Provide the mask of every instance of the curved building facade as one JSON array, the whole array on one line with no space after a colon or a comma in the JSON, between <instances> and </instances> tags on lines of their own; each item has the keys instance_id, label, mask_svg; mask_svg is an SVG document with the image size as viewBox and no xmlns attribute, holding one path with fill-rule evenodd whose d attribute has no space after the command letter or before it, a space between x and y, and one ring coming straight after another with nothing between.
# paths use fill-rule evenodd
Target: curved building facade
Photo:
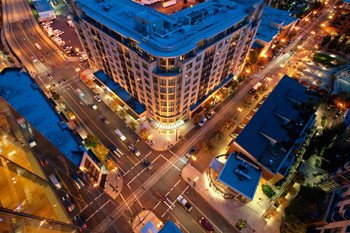
<instances>
[{"instance_id":1,"label":"curved building facade","mask_svg":"<svg viewBox=\"0 0 350 233\"><path fill-rule=\"evenodd\" d=\"M91 66L96 70L102 70L130 94L146 106L148 118L156 121L164 125L174 125L186 118L190 118L192 113L227 83L242 69L260 23L260 19L263 8L263 2L256 0L209 0L205 2L170 15L166 15L151 8L129 0L102 0L95 1L79 0L74 2L68 2L74 17L76 28Z\"/></svg>"}]
</instances>

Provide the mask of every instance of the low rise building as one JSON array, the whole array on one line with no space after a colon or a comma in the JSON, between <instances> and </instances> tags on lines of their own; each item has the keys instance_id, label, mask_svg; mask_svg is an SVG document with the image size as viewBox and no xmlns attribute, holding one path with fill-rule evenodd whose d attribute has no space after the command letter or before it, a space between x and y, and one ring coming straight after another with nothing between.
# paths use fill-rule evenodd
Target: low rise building
<instances>
[{"instance_id":1,"label":"low rise building","mask_svg":"<svg viewBox=\"0 0 350 233\"><path fill-rule=\"evenodd\" d=\"M344 166L340 168L335 172L331 173L326 179L317 184L317 186L321 188L325 191L332 191L338 189L343 186L348 185L350 184L350 162L346 162Z\"/></svg>"},{"instance_id":2,"label":"low rise building","mask_svg":"<svg viewBox=\"0 0 350 233\"><path fill-rule=\"evenodd\" d=\"M315 113L318 107L318 98L313 95L308 89L293 79L285 75L270 94L266 98L263 102L259 102L255 108L251 111L243 121L241 125L236 128L233 133L234 140L228 151L236 151L240 152L246 156L262 170L262 178L272 184L278 181L287 175L291 166L295 160L297 151L301 148L315 121L316 116Z\"/></svg>"},{"instance_id":3,"label":"low rise building","mask_svg":"<svg viewBox=\"0 0 350 233\"><path fill-rule=\"evenodd\" d=\"M318 204L317 209L314 213L313 220L307 223L308 226L314 226L318 233L334 233L332 232L341 233L345 233L350 232L350 185L346 185L335 191L326 194L323 202Z\"/></svg>"},{"instance_id":4,"label":"low rise building","mask_svg":"<svg viewBox=\"0 0 350 233\"><path fill-rule=\"evenodd\" d=\"M53 8L47 0L32 0L34 7L38 14L40 23L41 22L51 20L56 18L56 14Z\"/></svg>"}]
</instances>

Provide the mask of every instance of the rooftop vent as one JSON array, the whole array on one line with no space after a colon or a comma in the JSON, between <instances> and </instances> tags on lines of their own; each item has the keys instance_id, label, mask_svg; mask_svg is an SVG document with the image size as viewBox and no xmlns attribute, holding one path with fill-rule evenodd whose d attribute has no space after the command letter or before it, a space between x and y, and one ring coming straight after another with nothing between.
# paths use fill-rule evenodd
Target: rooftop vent
<instances>
[{"instance_id":1,"label":"rooftop vent","mask_svg":"<svg viewBox=\"0 0 350 233\"><path fill-rule=\"evenodd\" d=\"M109 4L105 3L106 4L102 4L104 5L102 6L105 12L107 12L113 7ZM104 0L102 0L102 1L103 1Z\"/></svg>"}]
</instances>

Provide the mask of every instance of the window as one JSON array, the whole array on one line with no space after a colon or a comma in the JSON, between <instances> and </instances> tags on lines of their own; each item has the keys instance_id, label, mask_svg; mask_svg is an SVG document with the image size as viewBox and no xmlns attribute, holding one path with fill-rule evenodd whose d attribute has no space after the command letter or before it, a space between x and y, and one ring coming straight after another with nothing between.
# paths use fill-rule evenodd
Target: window
<instances>
[{"instance_id":1,"label":"window","mask_svg":"<svg viewBox=\"0 0 350 233\"><path fill-rule=\"evenodd\" d=\"M186 81L185 86L189 85L191 81L190 79Z\"/></svg>"},{"instance_id":2,"label":"window","mask_svg":"<svg viewBox=\"0 0 350 233\"><path fill-rule=\"evenodd\" d=\"M217 46L218 49L222 47L223 43L221 43L223 42L219 43L218 48Z\"/></svg>"},{"instance_id":3,"label":"window","mask_svg":"<svg viewBox=\"0 0 350 233\"><path fill-rule=\"evenodd\" d=\"M134 65L136 69L140 69L140 66L136 63L134 63Z\"/></svg>"},{"instance_id":4,"label":"window","mask_svg":"<svg viewBox=\"0 0 350 233\"><path fill-rule=\"evenodd\" d=\"M187 93L190 87L189 86L185 88L185 93Z\"/></svg>"},{"instance_id":5,"label":"window","mask_svg":"<svg viewBox=\"0 0 350 233\"><path fill-rule=\"evenodd\" d=\"M170 66L174 65L174 60L175 62L174 58L169 58L168 61L168 65Z\"/></svg>"},{"instance_id":6,"label":"window","mask_svg":"<svg viewBox=\"0 0 350 233\"><path fill-rule=\"evenodd\" d=\"M168 80L168 85L171 86L175 85L175 79L170 79L172 80Z\"/></svg>"},{"instance_id":7,"label":"window","mask_svg":"<svg viewBox=\"0 0 350 233\"><path fill-rule=\"evenodd\" d=\"M197 72L194 74L194 78L196 78L199 74L199 72Z\"/></svg>"},{"instance_id":8,"label":"window","mask_svg":"<svg viewBox=\"0 0 350 233\"><path fill-rule=\"evenodd\" d=\"M184 95L184 99L188 98L189 94L190 93L188 93Z\"/></svg>"},{"instance_id":9,"label":"window","mask_svg":"<svg viewBox=\"0 0 350 233\"><path fill-rule=\"evenodd\" d=\"M193 81L193 85L195 85L198 81L198 79L196 79Z\"/></svg>"},{"instance_id":10,"label":"window","mask_svg":"<svg viewBox=\"0 0 350 233\"><path fill-rule=\"evenodd\" d=\"M192 68L192 63L191 63L186 66L186 70L188 70Z\"/></svg>"},{"instance_id":11,"label":"window","mask_svg":"<svg viewBox=\"0 0 350 233\"><path fill-rule=\"evenodd\" d=\"M169 87L168 89L168 93L175 93L175 87Z\"/></svg>"},{"instance_id":12,"label":"window","mask_svg":"<svg viewBox=\"0 0 350 233\"><path fill-rule=\"evenodd\" d=\"M166 93L166 88L164 87L160 87L160 93Z\"/></svg>"},{"instance_id":13,"label":"window","mask_svg":"<svg viewBox=\"0 0 350 233\"><path fill-rule=\"evenodd\" d=\"M142 65L144 69L148 70L148 65L142 62Z\"/></svg>"},{"instance_id":14,"label":"window","mask_svg":"<svg viewBox=\"0 0 350 233\"><path fill-rule=\"evenodd\" d=\"M200 68L201 64L200 63L195 66L195 70L198 70Z\"/></svg>"},{"instance_id":15,"label":"window","mask_svg":"<svg viewBox=\"0 0 350 233\"><path fill-rule=\"evenodd\" d=\"M161 82L159 84L163 86L166 86L166 80L162 79L158 80Z\"/></svg>"},{"instance_id":16,"label":"window","mask_svg":"<svg viewBox=\"0 0 350 233\"><path fill-rule=\"evenodd\" d=\"M200 56L196 58L196 62L202 61L201 60L201 56Z\"/></svg>"},{"instance_id":17,"label":"window","mask_svg":"<svg viewBox=\"0 0 350 233\"><path fill-rule=\"evenodd\" d=\"M158 84L158 78L153 76L153 82L154 84Z\"/></svg>"},{"instance_id":18,"label":"window","mask_svg":"<svg viewBox=\"0 0 350 233\"><path fill-rule=\"evenodd\" d=\"M150 82L146 79L145 80L146 85L150 86Z\"/></svg>"},{"instance_id":19,"label":"window","mask_svg":"<svg viewBox=\"0 0 350 233\"><path fill-rule=\"evenodd\" d=\"M136 74L139 78L141 75L139 71L136 71Z\"/></svg>"},{"instance_id":20,"label":"window","mask_svg":"<svg viewBox=\"0 0 350 233\"><path fill-rule=\"evenodd\" d=\"M135 54L133 54L133 59L136 61L138 61L138 56Z\"/></svg>"},{"instance_id":21,"label":"window","mask_svg":"<svg viewBox=\"0 0 350 233\"><path fill-rule=\"evenodd\" d=\"M186 73L185 77L188 78L190 75L191 77L192 72L191 71L187 73Z\"/></svg>"},{"instance_id":22,"label":"window","mask_svg":"<svg viewBox=\"0 0 350 233\"><path fill-rule=\"evenodd\" d=\"M160 65L164 65L165 67L166 63L166 59L165 58L161 58L160 61Z\"/></svg>"},{"instance_id":23,"label":"window","mask_svg":"<svg viewBox=\"0 0 350 233\"><path fill-rule=\"evenodd\" d=\"M149 78L149 74L145 71L143 72L144 76L147 76L145 77Z\"/></svg>"}]
</instances>

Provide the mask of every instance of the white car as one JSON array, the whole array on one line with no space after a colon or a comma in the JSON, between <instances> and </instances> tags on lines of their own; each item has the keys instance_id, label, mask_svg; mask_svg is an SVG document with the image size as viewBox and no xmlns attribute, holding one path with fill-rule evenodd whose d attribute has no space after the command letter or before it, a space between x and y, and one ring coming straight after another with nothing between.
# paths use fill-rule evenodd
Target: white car
<instances>
[{"instance_id":1,"label":"white car","mask_svg":"<svg viewBox=\"0 0 350 233\"><path fill-rule=\"evenodd\" d=\"M92 102L91 106L95 111L97 108L97 106L93 103Z\"/></svg>"},{"instance_id":2,"label":"white car","mask_svg":"<svg viewBox=\"0 0 350 233\"><path fill-rule=\"evenodd\" d=\"M39 61L33 56L31 58L34 63L35 61L35 63Z\"/></svg>"},{"instance_id":3,"label":"white car","mask_svg":"<svg viewBox=\"0 0 350 233\"><path fill-rule=\"evenodd\" d=\"M133 144L132 144L128 146L131 151L137 156L140 156L141 154L136 148Z\"/></svg>"},{"instance_id":4,"label":"white car","mask_svg":"<svg viewBox=\"0 0 350 233\"><path fill-rule=\"evenodd\" d=\"M215 111L211 111L207 116L207 118L208 120L212 118L215 114Z\"/></svg>"},{"instance_id":5,"label":"white car","mask_svg":"<svg viewBox=\"0 0 350 233\"><path fill-rule=\"evenodd\" d=\"M124 141L126 140L126 138L119 129L116 129L114 132L116 133L118 137L120 137L121 140Z\"/></svg>"},{"instance_id":6,"label":"white car","mask_svg":"<svg viewBox=\"0 0 350 233\"><path fill-rule=\"evenodd\" d=\"M203 118L202 119L199 124L199 126L203 126L205 124L207 124L205 123L209 120L205 117Z\"/></svg>"}]
</instances>

